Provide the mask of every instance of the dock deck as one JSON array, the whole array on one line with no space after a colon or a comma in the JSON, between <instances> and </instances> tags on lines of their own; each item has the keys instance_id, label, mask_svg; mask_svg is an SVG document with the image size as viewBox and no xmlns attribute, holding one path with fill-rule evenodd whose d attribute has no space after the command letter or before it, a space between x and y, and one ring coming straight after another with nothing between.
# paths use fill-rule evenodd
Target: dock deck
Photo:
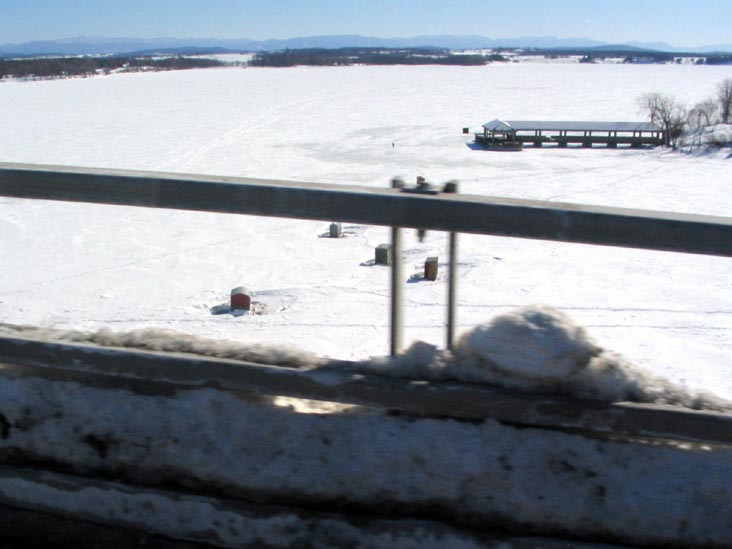
<instances>
[{"instance_id":1,"label":"dock deck","mask_svg":"<svg viewBox=\"0 0 732 549\"><path fill-rule=\"evenodd\" d=\"M665 133L657 124L642 122L593 122L571 121L504 121L496 119L483 125L483 133L475 133L475 142L491 149L501 149L503 143L514 143L520 146L529 145L539 148L547 144L555 144L559 147L567 147L570 143L589 148L599 145L609 148L616 148L620 145L638 148L645 146L659 146L665 143Z\"/></svg>"}]
</instances>

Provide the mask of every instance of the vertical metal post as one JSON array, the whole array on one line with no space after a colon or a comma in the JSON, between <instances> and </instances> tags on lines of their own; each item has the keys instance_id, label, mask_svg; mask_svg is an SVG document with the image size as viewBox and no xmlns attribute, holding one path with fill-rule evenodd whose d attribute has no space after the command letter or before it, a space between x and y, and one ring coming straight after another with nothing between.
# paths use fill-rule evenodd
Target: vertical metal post
<instances>
[{"instance_id":1,"label":"vertical metal post","mask_svg":"<svg viewBox=\"0 0 732 549\"><path fill-rule=\"evenodd\" d=\"M456 321L457 305L456 307L457 275L457 232L449 232L449 267L448 290L447 332L446 333L446 346L448 350L452 350L454 341Z\"/></svg>"},{"instance_id":2,"label":"vertical metal post","mask_svg":"<svg viewBox=\"0 0 732 549\"><path fill-rule=\"evenodd\" d=\"M446 347L449 351L453 349L456 322L457 306L457 246L458 234L455 232L449 232L448 249L449 272L448 277L446 342ZM448 182L444 187L443 192L448 193L457 193L457 182Z\"/></svg>"},{"instance_id":3,"label":"vertical metal post","mask_svg":"<svg viewBox=\"0 0 732 549\"><path fill-rule=\"evenodd\" d=\"M392 261L391 272L391 295L390 336L390 355L395 356L402 350L403 334L403 271L402 248L402 233L401 228L394 225L391 229ZM395 178L392 182L392 188L402 188L404 185L403 181Z\"/></svg>"}]
</instances>

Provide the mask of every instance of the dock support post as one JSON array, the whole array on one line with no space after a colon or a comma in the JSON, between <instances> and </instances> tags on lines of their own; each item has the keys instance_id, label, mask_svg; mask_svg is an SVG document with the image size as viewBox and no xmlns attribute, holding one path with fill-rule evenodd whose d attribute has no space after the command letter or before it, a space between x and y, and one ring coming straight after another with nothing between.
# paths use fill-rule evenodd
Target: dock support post
<instances>
[{"instance_id":1,"label":"dock support post","mask_svg":"<svg viewBox=\"0 0 732 549\"><path fill-rule=\"evenodd\" d=\"M449 264L447 302L446 348L449 350L453 350L455 332L457 308L457 241L458 233L450 231L448 245L448 260ZM444 188L444 193L457 193L458 189L457 182L451 181L446 184Z\"/></svg>"},{"instance_id":2,"label":"dock support post","mask_svg":"<svg viewBox=\"0 0 732 549\"><path fill-rule=\"evenodd\" d=\"M391 272L391 301L390 305L391 309L390 320L390 352L391 356L395 356L401 352L403 336L403 273L402 240L401 228L394 225L391 229L392 261ZM404 186L403 180L395 179L392 182L392 188L400 188Z\"/></svg>"}]
</instances>

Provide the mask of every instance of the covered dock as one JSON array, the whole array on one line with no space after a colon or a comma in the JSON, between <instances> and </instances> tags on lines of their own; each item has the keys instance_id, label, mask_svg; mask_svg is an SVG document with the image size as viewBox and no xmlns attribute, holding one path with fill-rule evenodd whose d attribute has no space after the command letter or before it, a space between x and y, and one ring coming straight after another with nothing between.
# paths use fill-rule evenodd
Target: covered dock
<instances>
[{"instance_id":1,"label":"covered dock","mask_svg":"<svg viewBox=\"0 0 732 549\"><path fill-rule=\"evenodd\" d=\"M638 148L645 145L656 146L665 144L665 137L663 129L655 123L643 122L600 122L578 121L506 121L495 119L483 125L483 133L475 133L475 142L489 148L504 149L508 143L518 147L529 144L539 148L546 144L555 144L560 147L565 147L569 144L577 144L587 148L600 145L615 149L618 145L626 145L633 148Z\"/></svg>"}]
</instances>

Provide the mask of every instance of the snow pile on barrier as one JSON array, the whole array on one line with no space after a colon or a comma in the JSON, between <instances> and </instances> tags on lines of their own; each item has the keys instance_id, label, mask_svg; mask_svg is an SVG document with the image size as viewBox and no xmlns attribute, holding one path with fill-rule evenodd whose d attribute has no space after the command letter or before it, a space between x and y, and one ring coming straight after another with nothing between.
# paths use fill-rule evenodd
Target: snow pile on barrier
<instances>
[{"instance_id":1,"label":"snow pile on barrier","mask_svg":"<svg viewBox=\"0 0 732 549\"><path fill-rule=\"evenodd\" d=\"M534 305L523 309L498 316L464 334L457 343L454 352L443 351L423 342L414 343L403 355L392 358L378 358L356 365L354 369L388 376L434 380L452 380L490 384L510 389L613 402L620 401L676 405L689 408L727 411L732 409L732 404L705 391L693 391L665 380L628 361L618 354L601 348L582 327L578 326L564 313L548 305Z\"/></svg>"},{"instance_id":2,"label":"snow pile on barrier","mask_svg":"<svg viewBox=\"0 0 732 549\"><path fill-rule=\"evenodd\" d=\"M672 383L628 361L620 355L599 346L585 330L560 310L547 305L535 305L501 315L463 334L451 353L424 342L416 342L402 355L395 357L378 357L358 362L334 361L292 348L203 338L166 329L146 328L120 333L105 328L94 332L66 331L0 324L0 335L15 335L76 343L88 343L104 346L184 353L296 368L334 367L351 372L410 379L457 381L487 384L513 390L559 395L610 402L625 401L672 405L695 409L731 411L732 404L708 392L692 390Z\"/></svg>"},{"instance_id":3,"label":"snow pile on barrier","mask_svg":"<svg viewBox=\"0 0 732 549\"><path fill-rule=\"evenodd\" d=\"M185 353L294 368L310 368L327 364L328 360L292 347L263 345L227 340L210 339L161 328L143 328L126 332L115 332L106 328L91 332L86 332L73 330L69 331L4 324L0 324L0 336L12 337L18 336L62 342L95 344L101 346L137 349L153 351Z\"/></svg>"}]
</instances>

